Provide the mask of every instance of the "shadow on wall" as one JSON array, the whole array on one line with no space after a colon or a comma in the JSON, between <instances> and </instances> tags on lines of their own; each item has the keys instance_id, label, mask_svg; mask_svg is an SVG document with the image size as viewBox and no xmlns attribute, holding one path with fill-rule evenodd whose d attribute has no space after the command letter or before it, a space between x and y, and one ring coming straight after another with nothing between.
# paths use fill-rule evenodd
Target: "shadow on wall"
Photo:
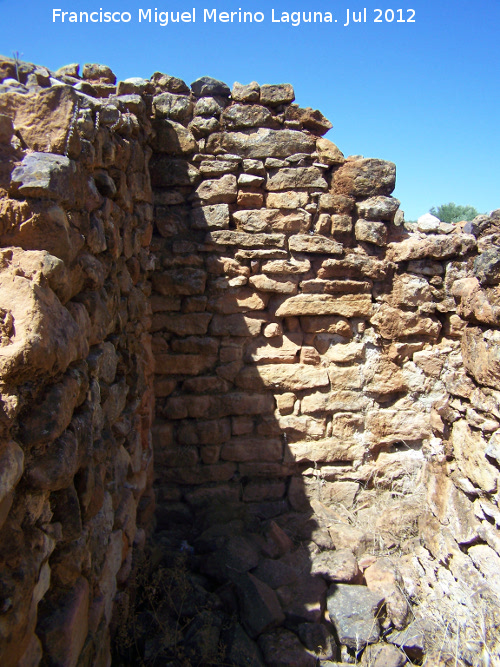
<instances>
[{"instance_id":1,"label":"shadow on wall","mask_svg":"<svg viewBox=\"0 0 500 667\"><path fill-rule=\"evenodd\" d=\"M74 64L55 72L27 63L0 58L0 651L3 664L109 665L110 631L119 630L120 648L141 644L141 660L193 664L312 664L320 654L352 661L365 632L379 635L374 617L384 596L383 635L417 659L423 653L421 627L385 633L408 622L408 606L395 562L426 620L433 616L436 661L471 663L498 650L498 481L500 389L498 353L498 211L465 224L405 223L391 194L395 182L395 165L376 159L346 158L323 134L332 126L319 112L293 104L293 87L252 84L232 89L205 76L191 85L157 72L150 80L130 79L118 83L108 66ZM141 552L154 511L151 426L155 394L159 410L154 431L157 459L158 531L150 569L132 567ZM138 575L150 602L135 617L131 633L122 621L129 609L130 579ZM390 644L378 642L361 659L369 664L402 664L406 658ZM152 154L156 232L149 254L154 212L147 165ZM157 372L155 392L149 329L152 322ZM169 566L187 553L190 569ZM174 633L165 633L160 621L169 615ZM424 482L417 475L430 462ZM354 609L362 625L350 623Z\"/></svg>"},{"instance_id":2,"label":"shadow on wall","mask_svg":"<svg viewBox=\"0 0 500 667\"><path fill-rule=\"evenodd\" d=\"M365 587L362 571L376 563L366 552L385 543L374 544L374 534L352 526L354 498L374 509L378 471L372 462L359 474L352 465L364 457L364 415L367 401L361 392L365 345L361 340L371 309L371 281L352 269L355 279L317 280L332 254L342 255L342 246L326 232L318 233L318 185L274 193L274 205L282 208L263 208L264 156L257 152L258 158L246 159L230 154L200 156L196 166L180 159L155 154L151 167L156 206L156 232L151 247L159 262L153 277L153 346L156 362L155 391L158 417L154 430L157 495L157 538L162 550L190 552L191 567L204 576L203 585L214 593L217 606L234 615L228 631L219 612L214 612L204 624L211 627L210 642L203 641L193 625L184 649L194 658L216 665L220 642L224 643L229 664L249 664L237 655L251 656L252 664L316 664L317 658L332 659L354 654L379 637L383 594ZM396 466L390 457L380 486L398 491L391 479L403 476L413 483L421 462L411 447L407 459ZM299 170L327 183L309 155L299 155L293 169L282 159L266 160L268 176ZM384 611L385 623L402 629L409 619L409 606L398 588L395 568L385 563L399 606L398 613ZM147 651L166 656L173 649L151 639ZM407 525L416 523L415 497L411 508L405 506ZM382 251L373 251L372 264L382 266ZM345 226L337 237L348 240ZM252 183L247 192L238 183Z\"/></svg>"}]
</instances>

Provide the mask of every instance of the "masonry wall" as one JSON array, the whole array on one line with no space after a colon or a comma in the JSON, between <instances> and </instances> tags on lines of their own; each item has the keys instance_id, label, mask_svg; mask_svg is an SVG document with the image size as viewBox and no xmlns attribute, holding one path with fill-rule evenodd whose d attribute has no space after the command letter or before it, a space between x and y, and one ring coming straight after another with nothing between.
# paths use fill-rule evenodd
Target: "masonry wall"
<instances>
[{"instance_id":1,"label":"masonry wall","mask_svg":"<svg viewBox=\"0 0 500 667\"><path fill-rule=\"evenodd\" d=\"M153 442L158 526L167 528L175 518L192 518L211 502L243 502L256 516L271 517L287 511L341 510L339 524L354 512L359 519L359 544L402 548L410 579L422 564L421 548L435 559L425 574L434 581L435 597L454 596L453 582L468 581L469 599L494 605L500 592L492 574L500 565L498 494L500 387L498 368L498 215L484 216L467 226L438 223L417 227L405 222L394 197L395 165L381 160L345 156L324 135L332 125L318 111L297 107L292 86L227 85L206 77L189 86L173 77L157 73L148 81L133 78L117 85L109 68L69 66L55 74L23 63L16 82L12 62L4 59L0 89L2 294L2 443L0 489L2 530L0 652L5 664L37 665L43 653L46 664L109 664L109 631L126 613L132 560L153 520ZM320 531L317 544L335 543Z\"/></svg>"},{"instance_id":2,"label":"masonry wall","mask_svg":"<svg viewBox=\"0 0 500 667\"><path fill-rule=\"evenodd\" d=\"M99 100L77 93L72 85L51 86L47 70L24 64L20 77L30 86L2 84L0 98L1 324L0 360L2 391L0 469L0 652L2 665L38 665L43 655L44 665L109 665L109 625L128 609L127 585L136 548L143 545L154 515L151 421L154 405L150 335L149 275L152 265L149 250L152 228L152 196L147 165L151 150L147 144L152 130L143 103L100 106Z\"/></svg>"}]
</instances>

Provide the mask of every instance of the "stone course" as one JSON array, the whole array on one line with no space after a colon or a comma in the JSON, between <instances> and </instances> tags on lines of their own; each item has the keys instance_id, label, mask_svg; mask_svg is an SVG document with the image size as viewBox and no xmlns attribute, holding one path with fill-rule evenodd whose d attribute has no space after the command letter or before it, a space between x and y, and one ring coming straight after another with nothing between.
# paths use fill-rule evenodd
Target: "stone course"
<instances>
[{"instance_id":1,"label":"stone course","mask_svg":"<svg viewBox=\"0 0 500 667\"><path fill-rule=\"evenodd\" d=\"M0 58L0 368L2 393L0 475L0 656L4 665L111 665L111 637L125 624L141 553L154 525L168 554L191 549L192 584L203 599L216 589L215 608L192 614L183 646L195 665L205 639L216 647L223 636L230 665L328 665L336 661L402 665L411 660L439 659L437 612L454 639L465 637L459 659L474 666L474 650L497 651L499 591L494 574L500 555L498 488L500 416L499 211L469 223L421 225L406 223L394 196L395 164L378 159L344 155L325 135L332 125L320 112L295 105L292 85L226 84L206 76L190 84L163 73L120 81L103 65L68 66L55 72L23 62ZM481 613L487 620L488 630L479 638L470 619ZM228 631L225 604L239 619ZM149 650L158 649L153 631Z\"/></svg>"}]
</instances>

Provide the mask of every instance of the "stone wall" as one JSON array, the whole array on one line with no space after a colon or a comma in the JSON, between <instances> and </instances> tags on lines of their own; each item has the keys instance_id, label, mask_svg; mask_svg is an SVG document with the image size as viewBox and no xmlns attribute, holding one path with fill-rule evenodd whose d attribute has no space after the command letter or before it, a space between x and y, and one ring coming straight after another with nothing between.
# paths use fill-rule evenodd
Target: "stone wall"
<instances>
[{"instance_id":1,"label":"stone wall","mask_svg":"<svg viewBox=\"0 0 500 667\"><path fill-rule=\"evenodd\" d=\"M291 85L227 85L204 76L190 85L164 74L116 83L110 68L69 66L56 73L26 64L2 60L0 89L2 293L2 446L0 516L2 521L0 651L6 665L37 665L43 652L46 664L109 664L109 629L126 616L134 547L140 548L152 521L153 442L158 527L192 523L212 503L243 504L251 515L262 520L301 513L329 519L307 529L307 538L324 550L356 543L355 553L396 554L407 592L434 613L447 600L465 637L464 665L480 644L470 619L482 613L494 629L500 589L494 575L500 568L498 489L500 406L498 359L498 213L462 225L406 223L394 197L395 165L381 160L345 156L324 135L332 126L320 112L296 106Z\"/></svg>"},{"instance_id":2,"label":"stone wall","mask_svg":"<svg viewBox=\"0 0 500 667\"><path fill-rule=\"evenodd\" d=\"M19 77L28 84L27 89L17 82L0 84L0 148L1 338L0 359L2 391L0 469L0 662L6 666L37 666L42 656L46 665L109 664L109 624L127 605L127 588L134 548L143 544L153 518L151 421L154 407L149 301L151 260L149 250L152 228L152 196L148 171L150 124L143 104L132 108L121 102L107 106L67 85L51 86L48 71L23 64ZM8 60L0 65L5 77Z\"/></svg>"}]
</instances>

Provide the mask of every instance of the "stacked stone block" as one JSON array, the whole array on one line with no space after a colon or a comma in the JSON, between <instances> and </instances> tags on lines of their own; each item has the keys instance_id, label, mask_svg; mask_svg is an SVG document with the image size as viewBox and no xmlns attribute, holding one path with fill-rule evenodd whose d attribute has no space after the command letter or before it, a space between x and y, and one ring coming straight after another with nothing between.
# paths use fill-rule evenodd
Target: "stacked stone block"
<instances>
[{"instance_id":1,"label":"stacked stone block","mask_svg":"<svg viewBox=\"0 0 500 667\"><path fill-rule=\"evenodd\" d=\"M149 253L153 214L151 186L148 172L150 124L143 99L120 96L101 103L83 81L79 87L52 80L46 70L24 63L17 69L22 82L4 77L10 61L2 61L3 80L0 97L1 324L0 507L0 663L7 666L48 664L71 665L105 665L110 663L110 625L127 612L128 585L135 559L152 524L154 506L151 425L154 404L149 305L151 260Z\"/></svg>"},{"instance_id":2,"label":"stacked stone block","mask_svg":"<svg viewBox=\"0 0 500 667\"><path fill-rule=\"evenodd\" d=\"M314 624L325 611L325 581L345 582L338 595L353 597L360 582L387 601L386 578L419 595L428 609L453 609L449 627L468 628L460 657L470 664L495 633L499 592L494 574L500 562L498 483L500 417L498 368L498 212L467 225L405 223L394 198L395 168L391 162L357 156L346 158L324 135L332 126L318 111L296 105L291 85L235 84L233 88L206 76L191 84L158 72L148 80L136 78L118 82L109 68L100 65L68 66L55 73L31 64L0 60L1 379L2 398L0 466L0 654L5 665L65 664L109 665L109 632L126 617L134 561L153 519L152 481L155 476L159 528L195 521L213 504L242 507L266 524L265 536L287 548L276 554L248 547L247 561L229 544L241 567L238 593L245 626L270 665L279 645L300 653L317 629L273 630L295 618L302 601L313 595ZM290 539L308 541L308 580L278 585L266 569L279 557L301 560ZM270 625L256 626L246 600L272 601ZM402 553L398 572L365 552ZM489 640L470 633L480 615L488 620ZM412 629L391 633L391 642L406 649ZM343 617L329 595L330 618L343 633ZM390 624L403 629L403 621L388 601ZM312 516L316 527L300 528L299 514ZM220 577L219 551L206 557ZM345 634L344 649L357 640Z\"/></svg>"},{"instance_id":3,"label":"stacked stone block","mask_svg":"<svg viewBox=\"0 0 500 667\"><path fill-rule=\"evenodd\" d=\"M318 113L294 105L292 86L235 85L232 92L220 82L208 79L192 85L192 95L163 93L153 98L156 135L151 171L155 192L156 235L152 245L160 264L153 278L153 343L155 347L157 412L160 419L155 428L159 494L200 503L215 494L255 503L290 501L293 508L304 504L304 484L289 481L322 470L322 492L340 481L364 483L376 473L376 455L410 433L414 442L431 434L425 409L415 415L404 434L388 423L384 442L379 442L379 407L407 393L398 368L384 351L369 320L376 315L373 294L388 291L395 266L385 255L389 235L399 233L393 223L400 203L390 196L396 180L393 163L356 157L347 160L333 143L321 137L332 125ZM398 410L389 416L397 422Z\"/></svg>"}]
</instances>

